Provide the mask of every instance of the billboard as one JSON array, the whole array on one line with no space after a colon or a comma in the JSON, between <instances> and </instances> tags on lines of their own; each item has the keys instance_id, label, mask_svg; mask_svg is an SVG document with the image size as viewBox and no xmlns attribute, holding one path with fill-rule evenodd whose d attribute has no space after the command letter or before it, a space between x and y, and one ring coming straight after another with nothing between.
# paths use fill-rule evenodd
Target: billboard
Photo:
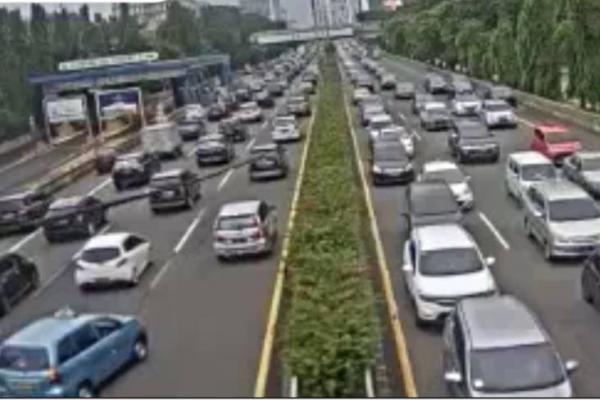
<instances>
[{"instance_id":1,"label":"billboard","mask_svg":"<svg viewBox=\"0 0 600 400\"><path fill-rule=\"evenodd\" d=\"M123 116L140 114L141 110L141 90L138 87L118 89L95 92L99 120L105 120L114 119Z\"/></svg>"},{"instance_id":2,"label":"billboard","mask_svg":"<svg viewBox=\"0 0 600 400\"><path fill-rule=\"evenodd\" d=\"M46 114L48 122L52 124L67 122L86 120L86 104L84 96L80 96L75 97L51 99L47 99L45 103Z\"/></svg>"},{"instance_id":3,"label":"billboard","mask_svg":"<svg viewBox=\"0 0 600 400\"><path fill-rule=\"evenodd\" d=\"M141 53L121 55L117 55L98 58L73 60L59 63L58 67L59 71L71 71L89 69L109 66L113 66L134 63L150 62L158 60L159 56L158 52L145 52Z\"/></svg>"}]
</instances>

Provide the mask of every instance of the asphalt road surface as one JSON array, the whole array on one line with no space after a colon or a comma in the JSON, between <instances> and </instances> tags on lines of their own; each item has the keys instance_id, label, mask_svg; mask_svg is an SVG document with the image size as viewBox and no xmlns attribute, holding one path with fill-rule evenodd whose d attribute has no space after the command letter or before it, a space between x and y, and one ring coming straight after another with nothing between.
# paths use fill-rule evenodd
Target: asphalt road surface
<instances>
[{"instance_id":1,"label":"asphalt road surface","mask_svg":"<svg viewBox=\"0 0 600 400\"><path fill-rule=\"evenodd\" d=\"M95 312L112 312L139 315L147 326L151 351L147 361L130 369L112 381L103 390L101 394L114 397L244 397L252 394L276 268L278 248L274 256L224 264L217 261L212 249L212 226L220 206L225 202L249 199L262 199L277 207L280 238L285 229L303 142L287 145L291 169L287 179L262 183L250 183L246 167L233 170L203 183L202 198L192 210L153 215L145 199L109 210L109 223L102 232L128 231L138 233L151 240L153 265L146 271L138 287L81 292L74 283L72 257L85 244L84 240L61 244L48 244L39 230L31 234L5 237L0 240L0 251L17 250L34 260L40 269L42 283L39 290L19 304L0 324L0 337L5 337L32 320L68 305L76 311ZM70 186L57 196L92 193L104 200L114 198L117 194L109 177L92 174ZM236 145L237 162L245 158L251 145L270 141L270 123L276 109L266 111L265 123L252 124L248 141ZM186 158L163 164L163 170L186 166L198 172L193 153L193 144L185 146ZM223 167L201 168L200 174ZM216 130L215 123L209 129Z\"/></svg>"},{"instance_id":2,"label":"asphalt road surface","mask_svg":"<svg viewBox=\"0 0 600 400\"><path fill-rule=\"evenodd\" d=\"M533 123L558 119L520 106L516 111L520 122L516 129L495 131L501 145L501 160L495 164L468 164L461 167L470 177L475 199L475 208L466 218L467 229L472 233L485 256L494 256L497 260L492 270L502 292L512 294L524 301L539 317L550 333L564 359L577 359L581 366L572 376L575 396L597 396L600 392L600 381L597 377L597 369L600 365L600 347L597 342L600 329L600 315L589 305L582 300L580 285L581 261L549 263L545 261L541 250L536 243L528 239L524 232L522 211L506 194L503 180L506 156L512 152L528 149ZM400 186L372 187L372 195L378 223L390 269L395 294L413 368L419 396L448 397L442 374L442 341L440 328L417 329L414 320L414 313L405 288L402 269L402 251L408 228L400 213L406 209L405 187ZM414 131L417 155L415 163L417 170L423 162L438 159L451 159L447 149L447 131L427 132L420 129L418 119L410 110L410 101L395 101L392 92L384 92L385 103L395 119L406 124ZM381 58L380 63L400 81L412 81L421 89L426 69L418 65L390 58ZM570 127L586 149L600 149L600 137L577 127ZM356 130L361 142L362 158L368 173L367 132L357 125Z\"/></svg>"}]
</instances>

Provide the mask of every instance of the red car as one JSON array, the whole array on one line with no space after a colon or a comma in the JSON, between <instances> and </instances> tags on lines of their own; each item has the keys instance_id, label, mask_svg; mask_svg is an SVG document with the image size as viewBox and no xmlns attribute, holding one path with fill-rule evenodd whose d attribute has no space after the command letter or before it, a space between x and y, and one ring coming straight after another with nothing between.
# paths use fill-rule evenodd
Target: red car
<instances>
[{"instance_id":1,"label":"red car","mask_svg":"<svg viewBox=\"0 0 600 400\"><path fill-rule=\"evenodd\" d=\"M572 154L581 149L581 145L578 139L564 127L559 125L536 125L534 128L534 135L530 145L530 149L541 153L559 165L564 158Z\"/></svg>"}]
</instances>

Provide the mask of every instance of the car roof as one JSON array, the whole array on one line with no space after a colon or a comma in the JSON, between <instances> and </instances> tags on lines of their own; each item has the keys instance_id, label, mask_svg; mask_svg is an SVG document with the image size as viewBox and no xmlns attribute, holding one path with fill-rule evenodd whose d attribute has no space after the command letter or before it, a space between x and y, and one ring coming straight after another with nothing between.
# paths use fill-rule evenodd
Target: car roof
<instances>
[{"instance_id":1,"label":"car roof","mask_svg":"<svg viewBox=\"0 0 600 400\"><path fill-rule=\"evenodd\" d=\"M25 191L2 196L0 194L0 201L1 201L22 200L36 192L29 190Z\"/></svg>"},{"instance_id":2,"label":"car roof","mask_svg":"<svg viewBox=\"0 0 600 400\"><path fill-rule=\"evenodd\" d=\"M453 161L447 161L440 160L434 161L427 162L423 164L422 168L424 172L433 172L451 170L459 170L458 166Z\"/></svg>"},{"instance_id":3,"label":"car roof","mask_svg":"<svg viewBox=\"0 0 600 400\"><path fill-rule=\"evenodd\" d=\"M255 145L253 146L250 151L252 153L264 152L269 151L274 151L278 149L278 145L275 143L267 143L269 144Z\"/></svg>"},{"instance_id":4,"label":"car roof","mask_svg":"<svg viewBox=\"0 0 600 400\"><path fill-rule=\"evenodd\" d=\"M261 202L258 200L250 200L248 201L243 201L235 202L224 204L221 208L219 212L219 217L235 216L242 215L253 214L257 212Z\"/></svg>"},{"instance_id":5,"label":"car roof","mask_svg":"<svg viewBox=\"0 0 600 400\"><path fill-rule=\"evenodd\" d=\"M479 120L469 119L455 119L454 121L454 125L459 129L464 129L468 128L479 127L485 129L486 129L485 125L480 121Z\"/></svg>"},{"instance_id":6,"label":"car roof","mask_svg":"<svg viewBox=\"0 0 600 400\"><path fill-rule=\"evenodd\" d=\"M464 100L470 101L481 100L475 94L469 93L458 93L460 94L456 94L455 99L457 101L466 101Z\"/></svg>"},{"instance_id":7,"label":"car roof","mask_svg":"<svg viewBox=\"0 0 600 400\"><path fill-rule=\"evenodd\" d=\"M483 349L498 348L545 343L549 341L544 330L540 325L537 319L525 305L514 297L508 295L463 299L458 305L465 326L466 336L470 338L472 349Z\"/></svg>"},{"instance_id":8,"label":"car roof","mask_svg":"<svg viewBox=\"0 0 600 400\"><path fill-rule=\"evenodd\" d=\"M216 133L211 133L201 137L199 140L201 142L219 140L225 140L225 138L222 134Z\"/></svg>"},{"instance_id":9,"label":"car roof","mask_svg":"<svg viewBox=\"0 0 600 400\"><path fill-rule=\"evenodd\" d=\"M4 345L39 346L47 346L55 344L64 337L96 316L88 314L71 317L57 317L55 316L42 318L31 323L15 333L2 343Z\"/></svg>"},{"instance_id":10,"label":"car roof","mask_svg":"<svg viewBox=\"0 0 600 400\"><path fill-rule=\"evenodd\" d=\"M517 164L524 165L553 164L552 161L542 154L536 151L519 151L521 152L516 152L509 154L508 158L514 160Z\"/></svg>"},{"instance_id":11,"label":"car roof","mask_svg":"<svg viewBox=\"0 0 600 400\"><path fill-rule=\"evenodd\" d=\"M117 158L118 161L123 160L128 160L140 158L145 154L142 152L130 152L132 153L128 153L120 155Z\"/></svg>"},{"instance_id":12,"label":"car roof","mask_svg":"<svg viewBox=\"0 0 600 400\"><path fill-rule=\"evenodd\" d=\"M123 232L114 232L95 236L88 240L84 247L84 251L86 249L102 247L112 247L121 245L127 237L131 235L131 234Z\"/></svg>"},{"instance_id":13,"label":"car roof","mask_svg":"<svg viewBox=\"0 0 600 400\"><path fill-rule=\"evenodd\" d=\"M173 169L172 169L156 173L152 176L152 180L166 179L181 176L186 170L182 168L175 168Z\"/></svg>"},{"instance_id":14,"label":"car roof","mask_svg":"<svg viewBox=\"0 0 600 400\"><path fill-rule=\"evenodd\" d=\"M408 133L407 129L403 126L397 125L391 125L381 129L381 133L392 133L390 132L402 134Z\"/></svg>"},{"instance_id":15,"label":"car roof","mask_svg":"<svg viewBox=\"0 0 600 400\"><path fill-rule=\"evenodd\" d=\"M240 107L256 107L258 106L256 102L254 101L249 101L251 102L246 102L241 104Z\"/></svg>"},{"instance_id":16,"label":"car roof","mask_svg":"<svg viewBox=\"0 0 600 400\"><path fill-rule=\"evenodd\" d=\"M414 228L414 235L419 243L420 250L425 252L444 249L458 249L456 248L466 249L475 248L476 245L473 239L466 231L463 227L457 224L442 224L438 225L430 225L418 226Z\"/></svg>"},{"instance_id":17,"label":"car roof","mask_svg":"<svg viewBox=\"0 0 600 400\"><path fill-rule=\"evenodd\" d=\"M567 128L561 125L557 124L539 124L534 126L534 129L543 133L544 134L562 133L569 132Z\"/></svg>"},{"instance_id":18,"label":"car roof","mask_svg":"<svg viewBox=\"0 0 600 400\"><path fill-rule=\"evenodd\" d=\"M580 198L590 198L589 194L579 186L570 181L562 179L555 179L553 180L547 180L534 183L533 186L549 201Z\"/></svg>"},{"instance_id":19,"label":"car roof","mask_svg":"<svg viewBox=\"0 0 600 400\"><path fill-rule=\"evenodd\" d=\"M371 117L370 121L373 122L379 122L383 121L383 122L392 120L390 116L386 113L383 113L379 114L375 114L375 115Z\"/></svg>"},{"instance_id":20,"label":"car roof","mask_svg":"<svg viewBox=\"0 0 600 400\"><path fill-rule=\"evenodd\" d=\"M428 111L433 110L438 110L447 109L447 107L445 103L440 101L432 100L427 100L424 105L424 109Z\"/></svg>"}]
</instances>

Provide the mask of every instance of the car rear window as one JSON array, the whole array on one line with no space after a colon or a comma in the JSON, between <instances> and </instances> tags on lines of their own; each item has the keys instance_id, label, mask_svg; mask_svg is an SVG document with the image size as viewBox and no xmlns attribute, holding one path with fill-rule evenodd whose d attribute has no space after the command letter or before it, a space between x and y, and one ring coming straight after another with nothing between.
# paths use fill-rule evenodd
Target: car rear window
<instances>
[{"instance_id":1,"label":"car rear window","mask_svg":"<svg viewBox=\"0 0 600 400\"><path fill-rule=\"evenodd\" d=\"M573 142L579 141L578 140L572 133L568 132L552 132L554 133L549 133L545 135L545 138L546 142L553 144Z\"/></svg>"},{"instance_id":2,"label":"car rear window","mask_svg":"<svg viewBox=\"0 0 600 400\"><path fill-rule=\"evenodd\" d=\"M0 347L0 369L12 370L25 372L30 371L37 371L44 370L49 368L49 358L47 349L40 347L10 346L11 345Z\"/></svg>"},{"instance_id":3,"label":"car rear window","mask_svg":"<svg viewBox=\"0 0 600 400\"><path fill-rule=\"evenodd\" d=\"M477 252L472 248L460 248L458 249L447 249L423 252L421 255L419 265L419 272L425 276L442 276L472 273L482 270L483 266Z\"/></svg>"},{"instance_id":4,"label":"car rear window","mask_svg":"<svg viewBox=\"0 0 600 400\"><path fill-rule=\"evenodd\" d=\"M412 195L410 200L412 212L417 215L423 216L430 215L436 215L449 214L458 212L459 208L449 189L447 191L440 188L422 195L414 194Z\"/></svg>"},{"instance_id":5,"label":"car rear window","mask_svg":"<svg viewBox=\"0 0 600 400\"><path fill-rule=\"evenodd\" d=\"M120 250L115 247L106 247L102 248L96 248L85 250L81 255L81 260L86 262L93 263L102 263L117 259L120 255Z\"/></svg>"},{"instance_id":6,"label":"car rear window","mask_svg":"<svg viewBox=\"0 0 600 400\"><path fill-rule=\"evenodd\" d=\"M254 215L239 215L241 216L221 217L219 220L217 227L220 230L239 230L256 227L257 223L256 216Z\"/></svg>"}]
</instances>

